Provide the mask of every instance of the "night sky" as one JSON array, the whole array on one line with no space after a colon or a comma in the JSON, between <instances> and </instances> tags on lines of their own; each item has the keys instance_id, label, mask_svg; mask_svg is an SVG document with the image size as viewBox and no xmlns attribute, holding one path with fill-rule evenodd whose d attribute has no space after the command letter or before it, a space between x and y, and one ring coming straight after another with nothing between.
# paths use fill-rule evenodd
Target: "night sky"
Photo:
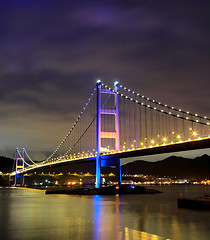
<instances>
[{"instance_id":1,"label":"night sky","mask_svg":"<svg viewBox=\"0 0 210 240\"><path fill-rule=\"evenodd\" d=\"M210 0L173 1L155 0L142 1L138 0L116 1L112 0L88 1L20 0L18 1L1 1L0 6L0 155L13 157L17 146L21 148L26 147L32 158L42 159L54 150L69 130L89 97L95 85L97 79L101 79L104 83L113 86L113 82L117 79L121 84L140 93L163 103L206 116L210 116L209 98L210 76Z\"/></svg>"}]
</instances>

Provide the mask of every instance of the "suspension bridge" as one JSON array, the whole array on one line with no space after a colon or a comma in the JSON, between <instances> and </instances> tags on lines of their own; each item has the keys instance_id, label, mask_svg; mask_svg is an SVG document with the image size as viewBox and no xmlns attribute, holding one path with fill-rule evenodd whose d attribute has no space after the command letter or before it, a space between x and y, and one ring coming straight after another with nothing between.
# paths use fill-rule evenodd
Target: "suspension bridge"
<instances>
[{"instance_id":1,"label":"suspension bridge","mask_svg":"<svg viewBox=\"0 0 210 240\"><path fill-rule=\"evenodd\" d=\"M120 159L131 157L156 154L199 149L210 148L210 120L207 116L203 116L185 111L180 108L172 107L137 93L115 82L113 88L109 87L98 80L96 86L87 102L72 127L51 155L43 161L37 162L32 160L25 149L21 150L16 149L15 162L15 170L11 175L15 176L15 186L18 177L22 179L22 183L24 186L24 174L44 168L92 160L96 161L96 188L101 187L101 168L107 166L112 166L116 167L118 178L118 185L121 186L121 164Z\"/></svg>"}]
</instances>

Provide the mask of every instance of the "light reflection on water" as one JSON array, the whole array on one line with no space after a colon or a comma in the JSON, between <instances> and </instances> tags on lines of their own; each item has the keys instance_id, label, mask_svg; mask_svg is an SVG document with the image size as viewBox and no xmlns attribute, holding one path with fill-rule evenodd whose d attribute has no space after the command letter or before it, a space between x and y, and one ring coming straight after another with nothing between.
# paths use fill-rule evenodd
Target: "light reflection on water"
<instances>
[{"instance_id":1,"label":"light reflection on water","mask_svg":"<svg viewBox=\"0 0 210 240\"><path fill-rule=\"evenodd\" d=\"M122 206L120 200L120 196L118 195L115 196L115 202L113 212L116 212L115 213L111 219L110 214L106 215L103 211L103 205L113 205L113 201L105 200L104 202L103 196L97 195L94 198L95 204L94 202L95 208L95 240L100 239L111 239L120 240L124 239L127 240L169 240L171 239L166 239L157 235L148 233L146 232L140 231L126 227L125 228L121 227L123 226L120 212ZM127 204L129 203L123 203L125 204L123 205Z\"/></svg>"},{"instance_id":2,"label":"light reflection on water","mask_svg":"<svg viewBox=\"0 0 210 240\"><path fill-rule=\"evenodd\" d=\"M176 205L176 200L181 191L184 197L188 197L210 194L210 186L172 186L170 187L162 187L163 194L148 195L98 196L80 196L58 195L45 195L43 191L28 189L6 189L0 188L0 239L71 239L90 239L99 240L108 239L119 240L123 239L130 240L163 240L167 239L178 240L187 240L208 239L210 232L209 225L210 215L210 211L199 211L184 209L178 209Z\"/></svg>"},{"instance_id":3,"label":"light reflection on water","mask_svg":"<svg viewBox=\"0 0 210 240\"><path fill-rule=\"evenodd\" d=\"M111 200L106 199L104 202L104 196L96 195L94 197L94 206L95 210L94 214L95 218L95 234L94 238L95 240L102 239L113 239L113 235L115 240L119 240L123 239L122 231L121 226L122 226L120 214L120 202L119 195L114 196L113 195ZM106 206L105 208L103 207Z\"/></svg>"},{"instance_id":4,"label":"light reflection on water","mask_svg":"<svg viewBox=\"0 0 210 240\"><path fill-rule=\"evenodd\" d=\"M171 239L166 239L157 235L148 233L146 232L136 230L127 228L125 228L125 240L169 240Z\"/></svg>"}]
</instances>

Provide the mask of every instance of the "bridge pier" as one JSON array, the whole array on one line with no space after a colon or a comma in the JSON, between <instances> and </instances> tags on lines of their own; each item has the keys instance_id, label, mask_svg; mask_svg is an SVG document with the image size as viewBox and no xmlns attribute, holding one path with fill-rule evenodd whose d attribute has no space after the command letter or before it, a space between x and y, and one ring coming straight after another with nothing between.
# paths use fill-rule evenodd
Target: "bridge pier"
<instances>
[{"instance_id":1,"label":"bridge pier","mask_svg":"<svg viewBox=\"0 0 210 240\"><path fill-rule=\"evenodd\" d=\"M20 186L24 186L25 181L24 176L24 174L17 174L15 175L14 186L16 186L20 184L16 182L18 182L17 179L22 179L22 183L21 181Z\"/></svg>"},{"instance_id":2,"label":"bridge pier","mask_svg":"<svg viewBox=\"0 0 210 240\"><path fill-rule=\"evenodd\" d=\"M96 158L96 188L99 188L101 185L101 160L100 156Z\"/></svg>"},{"instance_id":3,"label":"bridge pier","mask_svg":"<svg viewBox=\"0 0 210 240\"><path fill-rule=\"evenodd\" d=\"M118 187L121 188L121 162L119 158L111 159L101 159L101 157L99 157L96 161L96 188L99 188L101 185L101 168L104 167L116 167L116 171L118 183Z\"/></svg>"},{"instance_id":4,"label":"bridge pier","mask_svg":"<svg viewBox=\"0 0 210 240\"><path fill-rule=\"evenodd\" d=\"M118 187L121 188L122 187L121 178L121 163L120 159L117 159L117 167L116 165L117 170L118 182Z\"/></svg>"},{"instance_id":5,"label":"bridge pier","mask_svg":"<svg viewBox=\"0 0 210 240\"><path fill-rule=\"evenodd\" d=\"M102 159L101 162L101 167L114 167L112 166L116 167L116 171L118 183L118 187L121 188L121 165L120 158L114 158L112 159Z\"/></svg>"}]
</instances>

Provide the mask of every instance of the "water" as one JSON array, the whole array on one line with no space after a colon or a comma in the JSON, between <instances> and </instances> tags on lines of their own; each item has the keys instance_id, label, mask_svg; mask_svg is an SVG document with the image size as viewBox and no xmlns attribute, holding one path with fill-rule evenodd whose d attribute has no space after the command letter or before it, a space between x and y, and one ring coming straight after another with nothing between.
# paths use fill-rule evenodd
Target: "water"
<instances>
[{"instance_id":1,"label":"water","mask_svg":"<svg viewBox=\"0 0 210 240\"><path fill-rule=\"evenodd\" d=\"M0 188L0 239L11 240L19 239L23 240L27 239L69 239L76 240L82 239L119 240L123 239L130 240L160 240L164 239L181 240L204 240L209 239L210 233L210 211L200 211L184 209L177 209L176 200L180 193L185 197L193 197L206 194L210 194L210 186L200 186L186 185L184 186L174 186L152 187L156 189L160 189L165 193L150 195L135 195L113 196L81 196L59 195L45 195L43 190L8 188Z\"/></svg>"}]
</instances>

